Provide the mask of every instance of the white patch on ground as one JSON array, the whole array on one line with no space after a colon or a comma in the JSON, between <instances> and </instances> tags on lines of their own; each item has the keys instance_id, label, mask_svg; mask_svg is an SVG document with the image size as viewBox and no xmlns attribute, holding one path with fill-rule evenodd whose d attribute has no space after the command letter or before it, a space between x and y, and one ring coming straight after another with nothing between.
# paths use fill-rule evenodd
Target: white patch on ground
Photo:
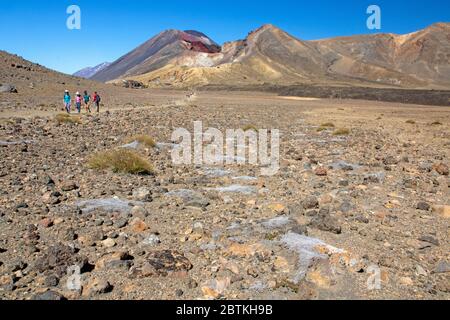
<instances>
[{"instance_id":1,"label":"white patch on ground","mask_svg":"<svg viewBox=\"0 0 450 320\"><path fill-rule=\"evenodd\" d=\"M291 222L290 218L286 216L282 216L267 220L263 222L262 223L263 226L267 228L272 229L279 228L286 225Z\"/></svg>"},{"instance_id":2,"label":"white patch on ground","mask_svg":"<svg viewBox=\"0 0 450 320\"><path fill-rule=\"evenodd\" d=\"M110 198L108 199L95 199L77 202L76 204L82 211L82 213L89 213L96 210L100 210L108 212L130 212L133 206L144 204L139 202L121 200L117 198Z\"/></svg>"},{"instance_id":3,"label":"white patch on ground","mask_svg":"<svg viewBox=\"0 0 450 320\"><path fill-rule=\"evenodd\" d=\"M201 173L207 176L212 177L222 177L230 175L232 172L232 171L224 169L214 168L207 168L203 170L202 169Z\"/></svg>"},{"instance_id":4,"label":"white patch on ground","mask_svg":"<svg viewBox=\"0 0 450 320\"><path fill-rule=\"evenodd\" d=\"M135 142L132 142L128 144L122 146L119 148L130 149L137 149L139 147L140 143L137 141L133 141Z\"/></svg>"},{"instance_id":5,"label":"white patch on ground","mask_svg":"<svg viewBox=\"0 0 450 320\"><path fill-rule=\"evenodd\" d=\"M327 255L319 253L316 250L318 246L325 247L329 252L334 253L344 253L345 251L329 245L318 239L298 234L290 232L283 236L281 241L288 249L297 253L298 255L298 269L296 274L293 280L297 283L305 277L307 273L308 269L312 264L314 260L323 259L328 259Z\"/></svg>"},{"instance_id":6,"label":"white patch on ground","mask_svg":"<svg viewBox=\"0 0 450 320\"><path fill-rule=\"evenodd\" d=\"M1 141L0 139L0 146L6 146L15 145L26 144L30 144L33 142L29 140L17 141Z\"/></svg>"},{"instance_id":7,"label":"white patch on ground","mask_svg":"<svg viewBox=\"0 0 450 320\"><path fill-rule=\"evenodd\" d=\"M208 188L208 190L216 191L226 193L239 193L248 195L253 194L257 192L257 190L255 187L239 185L229 185L231 186L224 187L212 188Z\"/></svg>"},{"instance_id":8,"label":"white patch on ground","mask_svg":"<svg viewBox=\"0 0 450 320\"><path fill-rule=\"evenodd\" d=\"M233 177L232 180L236 180L249 181L254 181L258 179L256 177L248 176L240 176L238 177Z\"/></svg>"}]
</instances>

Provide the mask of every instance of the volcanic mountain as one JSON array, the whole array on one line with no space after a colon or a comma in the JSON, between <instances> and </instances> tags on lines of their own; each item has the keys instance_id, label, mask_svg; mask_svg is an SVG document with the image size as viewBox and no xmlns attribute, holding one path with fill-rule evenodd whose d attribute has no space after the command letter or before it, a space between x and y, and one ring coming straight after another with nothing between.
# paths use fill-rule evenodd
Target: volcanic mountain
<instances>
[{"instance_id":1,"label":"volcanic mountain","mask_svg":"<svg viewBox=\"0 0 450 320\"><path fill-rule=\"evenodd\" d=\"M205 35L196 31L187 31L169 30L161 33L151 39L129 53L114 62L108 67L94 75L91 79L102 81L107 81L119 78L147 73L156 70L165 66L171 61L189 53L202 53L207 55L216 53L221 50L220 46Z\"/></svg>"},{"instance_id":2,"label":"volcanic mountain","mask_svg":"<svg viewBox=\"0 0 450 320\"><path fill-rule=\"evenodd\" d=\"M278 85L307 84L342 85L356 85L390 87L423 88L450 88L450 23L438 23L420 31L405 35L385 34L362 35L314 41L302 41L272 25L265 25L258 29L249 33L245 39L227 43L221 47L205 35L195 31L181 31L171 30L163 32L121 58L97 74L92 78L101 81L113 81L119 79L133 79L152 87L165 86L186 87L190 86L219 85L258 85L268 83Z\"/></svg>"}]
</instances>

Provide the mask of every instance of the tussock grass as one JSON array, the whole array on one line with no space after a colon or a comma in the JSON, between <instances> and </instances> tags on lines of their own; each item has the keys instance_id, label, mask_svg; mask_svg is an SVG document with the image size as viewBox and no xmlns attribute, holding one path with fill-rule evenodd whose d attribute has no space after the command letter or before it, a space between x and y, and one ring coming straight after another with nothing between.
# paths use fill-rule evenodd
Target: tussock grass
<instances>
[{"instance_id":1,"label":"tussock grass","mask_svg":"<svg viewBox=\"0 0 450 320\"><path fill-rule=\"evenodd\" d=\"M442 125L442 123L438 121L436 121L430 124L433 126L438 126Z\"/></svg>"},{"instance_id":2,"label":"tussock grass","mask_svg":"<svg viewBox=\"0 0 450 320\"><path fill-rule=\"evenodd\" d=\"M415 124L417 123L413 120L407 120L406 123L409 124Z\"/></svg>"},{"instance_id":3,"label":"tussock grass","mask_svg":"<svg viewBox=\"0 0 450 320\"><path fill-rule=\"evenodd\" d=\"M152 148L156 147L156 143L154 139L151 137L147 135L137 135L127 139L126 143L131 143L136 141L148 147Z\"/></svg>"},{"instance_id":4,"label":"tussock grass","mask_svg":"<svg viewBox=\"0 0 450 320\"><path fill-rule=\"evenodd\" d=\"M333 133L334 136L338 136L349 135L350 133L350 129L345 128L342 128L335 130Z\"/></svg>"},{"instance_id":5,"label":"tussock grass","mask_svg":"<svg viewBox=\"0 0 450 320\"><path fill-rule=\"evenodd\" d=\"M109 150L107 151L99 152L90 157L88 161L88 166L93 169L104 170L109 169L116 173L126 173L140 175L151 175L155 172L150 162L145 159L135 152L130 150L120 148L120 149Z\"/></svg>"},{"instance_id":6,"label":"tussock grass","mask_svg":"<svg viewBox=\"0 0 450 320\"><path fill-rule=\"evenodd\" d=\"M243 129L244 132L250 131L254 131L256 132L260 131L256 128L256 126L250 124L243 127Z\"/></svg>"},{"instance_id":7,"label":"tussock grass","mask_svg":"<svg viewBox=\"0 0 450 320\"><path fill-rule=\"evenodd\" d=\"M321 127L326 128L335 128L335 125L334 124L330 122L326 122L326 123L321 124Z\"/></svg>"},{"instance_id":8,"label":"tussock grass","mask_svg":"<svg viewBox=\"0 0 450 320\"><path fill-rule=\"evenodd\" d=\"M55 120L56 120L58 124L66 123L75 124L81 124L81 118L78 116L72 116L68 114L60 113L62 114L58 114L55 116Z\"/></svg>"}]
</instances>

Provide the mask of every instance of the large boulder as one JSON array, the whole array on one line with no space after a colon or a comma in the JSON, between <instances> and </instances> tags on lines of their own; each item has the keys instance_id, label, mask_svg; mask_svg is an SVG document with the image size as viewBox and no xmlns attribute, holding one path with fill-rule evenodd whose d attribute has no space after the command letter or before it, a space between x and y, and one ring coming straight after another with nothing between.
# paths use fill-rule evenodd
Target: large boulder
<instances>
[{"instance_id":1,"label":"large boulder","mask_svg":"<svg viewBox=\"0 0 450 320\"><path fill-rule=\"evenodd\" d=\"M18 92L16 88L12 85L8 84L0 84L0 93L16 93Z\"/></svg>"}]
</instances>

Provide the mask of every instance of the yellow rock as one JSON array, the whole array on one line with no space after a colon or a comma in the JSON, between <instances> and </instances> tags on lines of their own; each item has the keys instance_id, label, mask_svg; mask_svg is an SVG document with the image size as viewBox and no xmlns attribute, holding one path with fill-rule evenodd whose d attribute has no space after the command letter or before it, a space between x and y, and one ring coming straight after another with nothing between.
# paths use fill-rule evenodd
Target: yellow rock
<instances>
[{"instance_id":1,"label":"yellow rock","mask_svg":"<svg viewBox=\"0 0 450 320\"><path fill-rule=\"evenodd\" d=\"M288 273L290 272L290 268L289 263L287 259L281 256L278 256L275 258L274 265L276 271L280 271L284 273Z\"/></svg>"},{"instance_id":2,"label":"yellow rock","mask_svg":"<svg viewBox=\"0 0 450 320\"><path fill-rule=\"evenodd\" d=\"M319 199L319 203L323 205L332 203L333 199L333 198L334 197L329 194L326 194L322 195Z\"/></svg>"},{"instance_id":3,"label":"yellow rock","mask_svg":"<svg viewBox=\"0 0 450 320\"><path fill-rule=\"evenodd\" d=\"M448 219L450 218L450 205L436 205L432 206L433 213L434 212L438 214L442 217Z\"/></svg>"},{"instance_id":4,"label":"yellow rock","mask_svg":"<svg viewBox=\"0 0 450 320\"><path fill-rule=\"evenodd\" d=\"M385 203L384 207L388 209L392 209L397 208L401 206L400 202L396 200L390 200L386 203Z\"/></svg>"},{"instance_id":5,"label":"yellow rock","mask_svg":"<svg viewBox=\"0 0 450 320\"><path fill-rule=\"evenodd\" d=\"M201 289L205 297L205 298L216 299L220 297L231 284L231 278L227 277L228 278L217 279L211 280L207 285L203 286L202 287Z\"/></svg>"},{"instance_id":6,"label":"yellow rock","mask_svg":"<svg viewBox=\"0 0 450 320\"><path fill-rule=\"evenodd\" d=\"M146 231L148 228L148 227L145 222L144 222L138 218L135 218L131 223L131 227L134 232L139 233Z\"/></svg>"},{"instance_id":7,"label":"yellow rock","mask_svg":"<svg viewBox=\"0 0 450 320\"><path fill-rule=\"evenodd\" d=\"M227 250L227 254L233 256L238 256L249 257L253 256L257 253L259 253L265 256L266 255L270 255L271 251L267 250L263 245L259 243L251 244L244 244L234 243L229 246Z\"/></svg>"},{"instance_id":8,"label":"yellow rock","mask_svg":"<svg viewBox=\"0 0 450 320\"><path fill-rule=\"evenodd\" d=\"M286 208L283 204L279 203L275 203L268 206L269 209L278 214L285 212Z\"/></svg>"},{"instance_id":9,"label":"yellow rock","mask_svg":"<svg viewBox=\"0 0 450 320\"><path fill-rule=\"evenodd\" d=\"M207 286L203 286L201 289L205 298L214 299L216 299L220 297L220 294L218 292L211 288Z\"/></svg>"},{"instance_id":10,"label":"yellow rock","mask_svg":"<svg viewBox=\"0 0 450 320\"><path fill-rule=\"evenodd\" d=\"M307 278L308 280L316 285L321 288L328 288L330 287L332 283L331 279L324 275L319 271L312 271L308 273Z\"/></svg>"},{"instance_id":11,"label":"yellow rock","mask_svg":"<svg viewBox=\"0 0 450 320\"><path fill-rule=\"evenodd\" d=\"M412 286L413 284L413 280L411 278L407 277L403 277L401 278L400 279L400 283L406 286Z\"/></svg>"}]
</instances>

